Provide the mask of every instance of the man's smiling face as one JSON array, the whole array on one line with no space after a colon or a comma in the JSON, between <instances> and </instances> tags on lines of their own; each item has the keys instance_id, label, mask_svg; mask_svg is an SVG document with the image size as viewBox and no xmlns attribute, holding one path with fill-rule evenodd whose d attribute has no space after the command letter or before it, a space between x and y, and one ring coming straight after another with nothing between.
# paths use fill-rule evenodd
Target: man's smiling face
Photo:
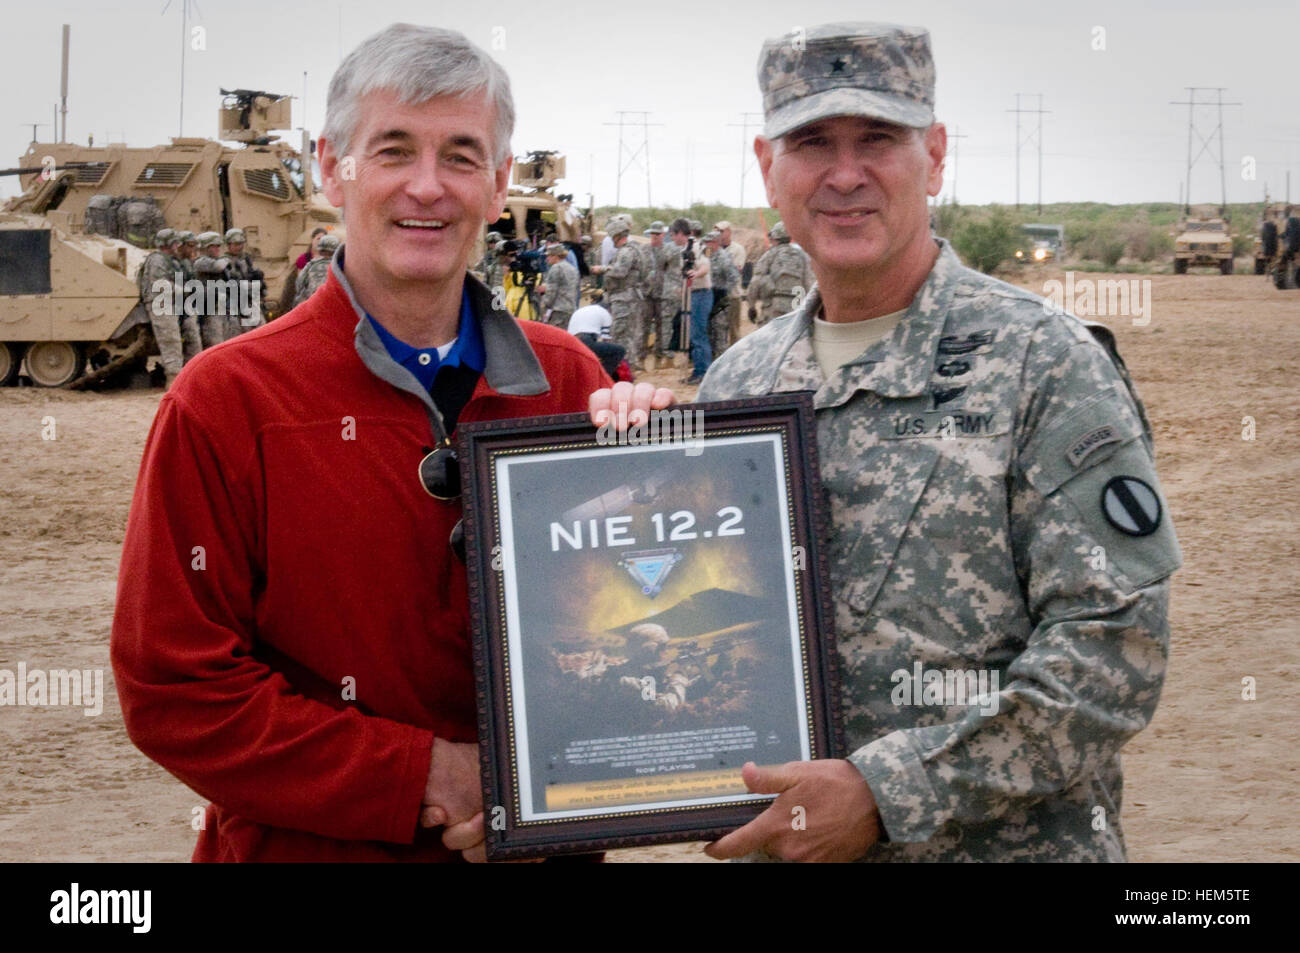
<instances>
[{"instance_id":1,"label":"man's smiling face","mask_svg":"<svg viewBox=\"0 0 1300 953\"><path fill-rule=\"evenodd\" d=\"M805 249L818 267L833 270L887 270L902 252L930 232L926 196L939 193L947 138L940 124L921 130L873 119L853 117L833 117L808 124L774 142L758 138L755 147L771 204L780 210L790 237Z\"/></svg>"},{"instance_id":2,"label":"man's smiling face","mask_svg":"<svg viewBox=\"0 0 1300 953\"><path fill-rule=\"evenodd\" d=\"M324 190L331 203L344 208L347 237L347 268L350 279L359 287L368 282L394 284L460 282L483 222L500 217L508 187L511 159L496 167L493 133L494 108L485 94L457 97L440 96L417 104L402 103L392 90L371 91L360 99L359 120L350 145L354 175L328 140L322 140L321 165Z\"/></svg>"}]
</instances>

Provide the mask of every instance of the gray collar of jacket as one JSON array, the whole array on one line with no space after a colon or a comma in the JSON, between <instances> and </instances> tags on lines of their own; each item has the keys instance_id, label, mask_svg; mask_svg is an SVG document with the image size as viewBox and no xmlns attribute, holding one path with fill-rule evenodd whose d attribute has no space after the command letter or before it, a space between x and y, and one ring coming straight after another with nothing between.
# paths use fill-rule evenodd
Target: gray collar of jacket
<instances>
[{"instance_id":1,"label":"gray collar of jacket","mask_svg":"<svg viewBox=\"0 0 1300 953\"><path fill-rule=\"evenodd\" d=\"M518 323L510 314L493 306L491 290L467 272L464 293L469 295L472 313L478 321L486 356L483 375L488 385L498 393L515 396L531 396L547 393L549 384L538 360ZM344 271L345 245L341 245L335 254L330 269L344 291L358 318L354 334L355 348L363 364L376 376L397 388L416 396L425 407L440 443L449 440L442 418L430 395L410 371L392 359L365 311L358 302Z\"/></svg>"}]
</instances>

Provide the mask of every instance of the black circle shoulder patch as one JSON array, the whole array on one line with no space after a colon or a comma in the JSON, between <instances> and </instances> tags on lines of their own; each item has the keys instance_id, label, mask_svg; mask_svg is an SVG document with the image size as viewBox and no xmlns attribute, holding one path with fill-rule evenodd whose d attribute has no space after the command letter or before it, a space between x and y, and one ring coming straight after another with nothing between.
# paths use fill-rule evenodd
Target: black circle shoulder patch
<instances>
[{"instance_id":1,"label":"black circle shoulder patch","mask_svg":"<svg viewBox=\"0 0 1300 953\"><path fill-rule=\"evenodd\" d=\"M1100 503L1105 518L1114 528L1127 535L1138 537L1149 536L1159 528L1162 517L1162 508L1157 493L1147 482L1132 476L1118 476L1109 480L1104 487Z\"/></svg>"}]
</instances>

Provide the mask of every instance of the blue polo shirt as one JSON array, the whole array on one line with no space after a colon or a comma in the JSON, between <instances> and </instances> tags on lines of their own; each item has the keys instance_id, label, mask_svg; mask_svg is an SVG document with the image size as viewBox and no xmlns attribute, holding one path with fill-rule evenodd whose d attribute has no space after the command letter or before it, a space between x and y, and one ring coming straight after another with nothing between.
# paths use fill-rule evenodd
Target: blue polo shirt
<instances>
[{"instance_id":1,"label":"blue polo shirt","mask_svg":"<svg viewBox=\"0 0 1300 953\"><path fill-rule=\"evenodd\" d=\"M464 366L481 373L485 367L486 353L480 329L474 317L468 295L462 293L458 335L454 341L440 348L416 348L397 338L368 312L367 316L393 360L411 372L426 390L430 390L441 367Z\"/></svg>"}]
</instances>

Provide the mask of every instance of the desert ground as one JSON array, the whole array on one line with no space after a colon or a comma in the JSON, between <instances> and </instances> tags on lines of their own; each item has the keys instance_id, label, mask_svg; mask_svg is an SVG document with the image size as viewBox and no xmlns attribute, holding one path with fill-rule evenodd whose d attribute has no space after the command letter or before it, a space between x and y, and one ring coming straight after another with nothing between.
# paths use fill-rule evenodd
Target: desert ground
<instances>
[{"instance_id":1,"label":"desert ground","mask_svg":"<svg viewBox=\"0 0 1300 953\"><path fill-rule=\"evenodd\" d=\"M1287 395L1300 364L1300 292L1277 292L1262 277L1204 275L1151 277L1149 323L1139 327L1127 316L1099 316L1112 327L1153 420L1160 474L1186 560L1172 587L1172 657L1161 703L1152 724L1126 747L1123 820L1131 861L1272 861L1300 859L1300 716L1300 567L1295 477L1300 470L1300 418ZM162 392L156 390L76 393L22 387L0 390L0 668L101 669L107 693L102 714L88 718L80 708L1 707L0 712L0 861L186 861L193 849L192 815L203 800L137 751L124 732L112 677L108 646L121 541L142 448ZM705 860L697 844L612 852L614 861ZM1036 293L1061 272L1035 271L1016 278ZM649 374L689 398L678 370ZM1243 700L1244 678L1254 679L1255 700Z\"/></svg>"}]
</instances>

